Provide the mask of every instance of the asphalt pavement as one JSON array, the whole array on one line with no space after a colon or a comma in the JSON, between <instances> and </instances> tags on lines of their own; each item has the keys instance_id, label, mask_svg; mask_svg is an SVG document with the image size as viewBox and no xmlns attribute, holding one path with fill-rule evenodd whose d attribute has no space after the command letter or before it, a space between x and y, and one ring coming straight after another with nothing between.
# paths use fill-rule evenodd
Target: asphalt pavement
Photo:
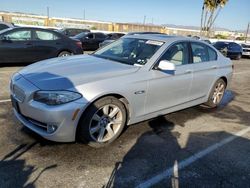
<instances>
[{"instance_id":1,"label":"asphalt pavement","mask_svg":"<svg viewBox=\"0 0 250 188\"><path fill-rule=\"evenodd\" d=\"M219 108L211 110L201 106L194 107L136 124L127 128L117 141L105 148L95 149L80 143L70 143L64 144L47 141L22 126L14 117L9 99L9 77L23 66L8 66L0 68L0 183L0 187L80 187L104 187L190 187L250 187L250 63L250 59L242 59L234 62L235 68L232 83L227 90L222 104Z\"/></svg>"}]
</instances>

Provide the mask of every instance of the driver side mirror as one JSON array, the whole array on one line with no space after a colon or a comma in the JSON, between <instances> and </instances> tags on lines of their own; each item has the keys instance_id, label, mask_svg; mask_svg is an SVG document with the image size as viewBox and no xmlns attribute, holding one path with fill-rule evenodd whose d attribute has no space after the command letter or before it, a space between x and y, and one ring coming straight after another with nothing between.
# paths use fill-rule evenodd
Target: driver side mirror
<instances>
[{"instance_id":1,"label":"driver side mirror","mask_svg":"<svg viewBox=\"0 0 250 188\"><path fill-rule=\"evenodd\" d=\"M162 62L161 60L158 66L158 69L165 71L171 71L172 72L173 70L173 73L176 69L175 64L170 62L166 60L162 60Z\"/></svg>"}]
</instances>

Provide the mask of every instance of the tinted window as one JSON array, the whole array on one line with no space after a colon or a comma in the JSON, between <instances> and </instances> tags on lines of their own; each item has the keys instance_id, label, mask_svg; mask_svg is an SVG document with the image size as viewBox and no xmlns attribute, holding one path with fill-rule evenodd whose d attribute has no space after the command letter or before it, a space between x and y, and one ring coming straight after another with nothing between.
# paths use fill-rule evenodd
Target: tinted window
<instances>
[{"instance_id":1,"label":"tinted window","mask_svg":"<svg viewBox=\"0 0 250 188\"><path fill-rule=\"evenodd\" d=\"M214 50L209 47L208 47L209 61L212 61L217 60L217 54Z\"/></svg>"},{"instance_id":2,"label":"tinted window","mask_svg":"<svg viewBox=\"0 0 250 188\"><path fill-rule=\"evenodd\" d=\"M205 45L197 43L191 43L191 47L193 56L193 63L197 63L210 61L209 60L209 58L207 48Z\"/></svg>"},{"instance_id":3,"label":"tinted window","mask_svg":"<svg viewBox=\"0 0 250 188\"><path fill-rule=\"evenodd\" d=\"M218 49L224 48L228 46L228 43L222 42L217 42L213 45Z\"/></svg>"},{"instance_id":4,"label":"tinted window","mask_svg":"<svg viewBox=\"0 0 250 188\"><path fill-rule=\"evenodd\" d=\"M188 52L188 47L187 43L177 43L179 44L175 44L168 49L161 58L160 61L162 60L166 60L171 62L175 64L176 65L181 65L188 64L189 61L187 60L189 59Z\"/></svg>"},{"instance_id":5,"label":"tinted window","mask_svg":"<svg viewBox=\"0 0 250 188\"><path fill-rule=\"evenodd\" d=\"M9 27L3 24L0 24L0 30L2 30L7 28Z\"/></svg>"},{"instance_id":6,"label":"tinted window","mask_svg":"<svg viewBox=\"0 0 250 188\"><path fill-rule=\"evenodd\" d=\"M89 33L88 36L89 39L93 39L94 37L95 36L91 33Z\"/></svg>"},{"instance_id":7,"label":"tinted window","mask_svg":"<svg viewBox=\"0 0 250 188\"><path fill-rule=\"evenodd\" d=\"M59 38L57 36L50 32L44 31L35 31L35 36L37 40L56 40Z\"/></svg>"},{"instance_id":8,"label":"tinted window","mask_svg":"<svg viewBox=\"0 0 250 188\"><path fill-rule=\"evenodd\" d=\"M10 40L17 41L22 41L31 40L31 31L27 30L22 30L18 31L12 32L4 36L6 37Z\"/></svg>"}]
</instances>

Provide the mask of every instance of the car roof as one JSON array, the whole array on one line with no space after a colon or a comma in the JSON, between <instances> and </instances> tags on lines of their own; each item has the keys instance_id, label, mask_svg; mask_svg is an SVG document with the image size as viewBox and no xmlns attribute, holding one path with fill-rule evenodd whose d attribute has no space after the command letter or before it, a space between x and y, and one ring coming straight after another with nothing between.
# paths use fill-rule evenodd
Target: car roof
<instances>
[{"instance_id":1,"label":"car roof","mask_svg":"<svg viewBox=\"0 0 250 188\"><path fill-rule=\"evenodd\" d=\"M194 40L187 37L180 36L174 35L158 34L140 34L136 35L126 35L122 37L129 38L133 38L142 39L153 40L165 42L174 41L183 40L192 41L196 41L198 40Z\"/></svg>"}]
</instances>

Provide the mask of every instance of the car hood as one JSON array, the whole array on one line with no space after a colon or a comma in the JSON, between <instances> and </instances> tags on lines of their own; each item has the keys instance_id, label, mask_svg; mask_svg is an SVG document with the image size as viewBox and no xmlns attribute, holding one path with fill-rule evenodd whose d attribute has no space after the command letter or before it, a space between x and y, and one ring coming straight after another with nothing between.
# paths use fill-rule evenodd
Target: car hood
<instances>
[{"instance_id":1,"label":"car hood","mask_svg":"<svg viewBox=\"0 0 250 188\"><path fill-rule=\"evenodd\" d=\"M73 89L77 86L87 83L96 81L115 77L133 73L137 71L139 67L124 64L100 58L95 57L90 55L78 55L80 56L75 56L59 58L55 58L39 62L26 67L19 72L23 77L32 83L39 88L43 90L68 90Z\"/></svg>"}]
</instances>

